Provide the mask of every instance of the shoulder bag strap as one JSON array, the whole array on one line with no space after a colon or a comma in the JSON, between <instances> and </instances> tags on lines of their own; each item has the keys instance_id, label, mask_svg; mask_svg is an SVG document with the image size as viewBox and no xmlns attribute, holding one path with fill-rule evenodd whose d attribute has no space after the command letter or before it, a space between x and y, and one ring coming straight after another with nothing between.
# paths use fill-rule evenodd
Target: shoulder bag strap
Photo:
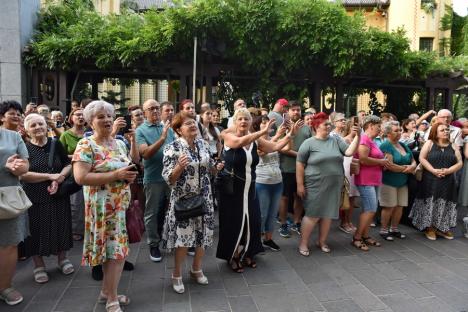
<instances>
[{"instance_id":1,"label":"shoulder bag strap","mask_svg":"<svg viewBox=\"0 0 468 312\"><path fill-rule=\"evenodd\" d=\"M53 164L54 160L56 145L56 140L54 139L52 139L50 144L52 145L50 147L49 150L48 164L49 172L52 172L53 168Z\"/></svg>"},{"instance_id":2,"label":"shoulder bag strap","mask_svg":"<svg viewBox=\"0 0 468 312\"><path fill-rule=\"evenodd\" d=\"M195 143L195 145L197 152L197 157L199 162L198 169L198 175L199 189L199 193L201 193L201 178L200 173L201 175L201 169L200 171L201 164L200 149L197 143Z\"/></svg>"}]
</instances>

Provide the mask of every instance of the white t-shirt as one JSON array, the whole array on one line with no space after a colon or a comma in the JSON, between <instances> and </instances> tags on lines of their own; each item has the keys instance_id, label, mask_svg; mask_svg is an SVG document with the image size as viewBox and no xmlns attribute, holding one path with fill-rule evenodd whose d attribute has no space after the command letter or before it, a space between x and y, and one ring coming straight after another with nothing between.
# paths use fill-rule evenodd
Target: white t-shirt
<instances>
[{"instance_id":1,"label":"white t-shirt","mask_svg":"<svg viewBox=\"0 0 468 312\"><path fill-rule=\"evenodd\" d=\"M280 160L279 153L275 151L259 157L259 162L256 168L256 183L267 184L277 184L282 182L282 177L279 162Z\"/></svg>"}]
</instances>

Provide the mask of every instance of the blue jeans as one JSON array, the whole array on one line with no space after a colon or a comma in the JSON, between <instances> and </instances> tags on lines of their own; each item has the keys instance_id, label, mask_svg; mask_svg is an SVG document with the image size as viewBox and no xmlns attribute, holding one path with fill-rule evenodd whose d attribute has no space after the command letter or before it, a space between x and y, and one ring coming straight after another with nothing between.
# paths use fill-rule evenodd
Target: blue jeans
<instances>
[{"instance_id":1,"label":"blue jeans","mask_svg":"<svg viewBox=\"0 0 468 312\"><path fill-rule=\"evenodd\" d=\"M371 186L357 185L360 194L361 206L363 212L376 212L378 207L378 191L379 187L377 186Z\"/></svg>"},{"instance_id":2,"label":"blue jeans","mask_svg":"<svg viewBox=\"0 0 468 312\"><path fill-rule=\"evenodd\" d=\"M274 228L274 220L277 215L279 209L280 199L282 194L283 188L283 183L281 182L277 184L266 184L256 183L256 190L257 196L259 203L261 214L262 233L268 232L272 232Z\"/></svg>"}]
</instances>

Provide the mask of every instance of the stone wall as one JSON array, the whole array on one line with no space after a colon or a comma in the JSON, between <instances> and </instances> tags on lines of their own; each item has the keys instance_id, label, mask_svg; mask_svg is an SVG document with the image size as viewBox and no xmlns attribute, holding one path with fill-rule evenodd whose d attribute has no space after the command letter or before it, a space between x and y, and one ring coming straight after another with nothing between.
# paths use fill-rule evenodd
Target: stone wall
<instances>
[{"instance_id":1,"label":"stone wall","mask_svg":"<svg viewBox=\"0 0 468 312\"><path fill-rule=\"evenodd\" d=\"M22 51L24 47L30 39L37 17L37 13L40 7L40 0L1 0L0 3L0 101L11 99L18 101L24 105L28 102L27 93L27 70L22 64Z\"/></svg>"}]
</instances>

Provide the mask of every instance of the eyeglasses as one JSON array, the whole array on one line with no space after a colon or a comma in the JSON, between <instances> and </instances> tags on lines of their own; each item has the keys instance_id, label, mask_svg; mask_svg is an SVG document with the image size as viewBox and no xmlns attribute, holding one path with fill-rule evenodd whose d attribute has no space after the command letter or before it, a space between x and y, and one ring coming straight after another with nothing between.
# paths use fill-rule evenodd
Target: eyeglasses
<instances>
[{"instance_id":1,"label":"eyeglasses","mask_svg":"<svg viewBox=\"0 0 468 312\"><path fill-rule=\"evenodd\" d=\"M189 121L187 121L182 124L183 126L187 126L188 127L194 125L196 122L193 120Z\"/></svg>"},{"instance_id":2,"label":"eyeglasses","mask_svg":"<svg viewBox=\"0 0 468 312\"><path fill-rule=\"evenodd\" d=\"M79 117L83 117L83 114L78 114L74 113L73 116Z\"/></svg>"},{"instance_id":3,"label":"eyeglasses","mask_svg":"<svg viewBox=\"0 0 468 312\"><path fill-rule=\"evenodd\" d=\"M450 132L450 129L446 128L444 129L438 130L441 132Z\"/></svg>"},{"instance_id":4,"label":"eyeglasses","mask_svg":"<svg viewBox=\"0 0 468 312\"><path fill-rule=\"evenodd\" d=\"M160 107L158 106L152 106L154 107L149 107L144 110L148 111L159 111L160 109Z\"/></svg>"}]
</instances>

